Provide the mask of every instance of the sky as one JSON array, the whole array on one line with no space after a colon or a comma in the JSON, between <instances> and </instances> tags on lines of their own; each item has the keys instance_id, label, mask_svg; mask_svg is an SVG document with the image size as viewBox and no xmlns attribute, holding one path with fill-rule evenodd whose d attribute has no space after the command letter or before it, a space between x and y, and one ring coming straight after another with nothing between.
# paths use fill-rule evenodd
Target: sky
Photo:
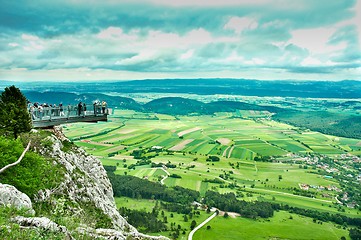
<instances>
[{"instance_id":1,"label":"sky","mask_svg":"<svg viewBox=\"0 0 361 240\"><path fill-rule=\"evenodd\" d=\"M176 78L235 78L269 80L361 80L361 0L173 0L31 0L0 0L0 80L30 81L123 80Z\"/></svg>"}]
</instances>

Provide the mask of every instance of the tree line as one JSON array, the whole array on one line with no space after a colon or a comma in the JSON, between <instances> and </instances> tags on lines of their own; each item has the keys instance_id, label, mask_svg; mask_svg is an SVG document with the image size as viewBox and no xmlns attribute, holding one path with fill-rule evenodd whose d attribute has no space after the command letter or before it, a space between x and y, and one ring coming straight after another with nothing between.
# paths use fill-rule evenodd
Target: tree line
<instances>
[{"instance_id":1,"label":"tree line","mask_svg":"<svg viewBox=\"0 0 361 240\"><path fill-rule=\"evenodd\" d=\"M108 172L108 176L113 187L114 196L118 197L123 196L134 198L150 199L161 200L167 202L171 202L183 204L188 204L199 199L200 197L200 193L196 191L177 186L171 188L160 184L143 179L138 178L133 176L129 176L117 175L112 172Z\"/></svg>"},{"instance_id":2,"label":"tree line","mask_svg":"<svg viewBox=\"0 0 361 240\"><path fill-rule=\"evenodd\" d=\"M254 202L248 202L241 200L237 200L235 193L229 193L221 194L217 192L211 191L207 191L204 198L204 203L211 207L215 207L223 211L234 212L238 213L245 217L254 219L258 217L265 218L272 217L274 213L274 208L271 203L258 201Z\"/></svg>"}]
</instances>

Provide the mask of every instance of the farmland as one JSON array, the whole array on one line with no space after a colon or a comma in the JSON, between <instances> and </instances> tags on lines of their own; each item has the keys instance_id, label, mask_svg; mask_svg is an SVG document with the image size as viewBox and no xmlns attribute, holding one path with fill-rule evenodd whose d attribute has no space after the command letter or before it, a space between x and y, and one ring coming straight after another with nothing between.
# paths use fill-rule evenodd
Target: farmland
<instances>
[{"instance_id":1,"label":"farmland","mask_svg":"<svg viewBox=\"0 0 361 240\"><path fill-rule=\"evenodd\" d=\"M107 123L81 123L65 125L63 130L67 137L90 153L100 158L104 166L116 166L115 174L134 176L156 182L162 181L167 187L180 186L198 191L203 196L209 190L221 193L234 192L239 199L247 201L264 201L335 214L339 213L351 217L359 217L360 210L338 205L336 199L340 194L342 187L339 181L330 175L338 171L333 165L324 163L339 159L346 162L353 156L360 155L360 140L356 139L331 136L271 120L266 113L257 117L251 111L219 113L211 115L173 115L140 112L116 109ZM268 222L259 222L242 218L228 219L217 217L211 224L212 230L203 229L195 235L195 239L211 239L209 235L220 233L240 224L245 226L246 231L242 231L235 235L234 239L247 239L252 232L247 230L251 225L258 229L267 226L259 239L275 236L283 238L296 238L301 231L307 239L315 229L320 229L320 235L311 235L316 239L322 239L322 234L333 234L330 239L338 239L342 236L347 236L347 232L331 224L322 225L313 223L311 219L294 215L292 220L288 220L290 213L278 213ZM138 204L134 202L138 199L117 199L117 204L150 210L148 199ZM309 232L299 225L292 233L280 229L280 222L291 225L296 223L308 226ZM220 161L213 161L210 156L217 156ZM205 219L203 212L199 218ZM183 216L174 216L175 220ZM304 190L307 185L308 191Z\"/></svg>"},{"instance_id":2,"label":"farmland","mask_svg":"<svg viewBox=\"0 0 361 240\"><path fill-rule=\"evenodd\" d=\"M303 155L308 153L325 154L331 156L335 156L349 152L358 147L359 140L340 138L309 131L304 132L295 127L270 120L258 120L238 118L231 118L227 116L180 116L176 119L171 116L167 117L163 114L159 116L136 112L128 110L116 110L110 122L93 124L82 123L66 126L66 135L72 140L86 147L90 148L93 153L100 156L107 156L106 151L115 146L124 145L129 150L140 147L147 148L158 145L164 149L173 149L179 151L202 155L210 154L223 155L227 158L246 160L252 160L256 156L286 156L290 154L299 154ZM100 149L101 144L111 144Z\"/></svg>"}]
</instances>

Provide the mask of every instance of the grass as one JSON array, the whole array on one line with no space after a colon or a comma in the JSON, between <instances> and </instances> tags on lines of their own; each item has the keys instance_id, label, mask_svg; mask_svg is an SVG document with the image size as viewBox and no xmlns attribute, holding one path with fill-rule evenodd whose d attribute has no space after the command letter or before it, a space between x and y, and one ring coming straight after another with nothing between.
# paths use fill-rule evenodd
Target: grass
<instances>
[{"instance_id":1,"label":"grass","mask_svg":"<svg viewBox=\"0 0 361 240\"><path fill-rule=\"evenodd\" d=\"M228 239L226 240L252 239L256 240L267 239L307 239L322 240L326 239L331 240L338 240L343 236L349 239L348 235L348 231L341 228L331 223L314 223L313 219L281 211L275 213L275 216L267 220L253 220L239 217L235 218L226 218L218 216L205 226L196 232L193 239L197 240ZM212 228L208 230L206 226L210 226Z\"/></svg>"},{"instance_id":2,"label":"grass","mask_svg":"<svg viewBox=\"0 0 361 240\"><path fill-rule=\"evenodd\" d=\"M185 234L180 234L179 239L186 239L190 231L190 225L192 220L195 220L198 224L204 221L209 215L204 211L200 211L200 215L196 215L191 219L186 222L184 222L183 214L179 214L175 212L170 212L166 210L162 209L164 212L164 216L166 216L168 221L167 225L169 230L171 223L175 223L177 227L179 224L182 230L181 231L185 230ZM153 208L156 204L156 200L140 199L134 199L126 197L116 197L115 200L117 208L124 207L137 210L144 210L148 212L151 212ZM147 234L155 236L161 235L165 236L169 236L170 230L165 232L153 233L147 233ZM161 221L164 218L160 216L158 217Z\"/></svg>"}]
</instances>

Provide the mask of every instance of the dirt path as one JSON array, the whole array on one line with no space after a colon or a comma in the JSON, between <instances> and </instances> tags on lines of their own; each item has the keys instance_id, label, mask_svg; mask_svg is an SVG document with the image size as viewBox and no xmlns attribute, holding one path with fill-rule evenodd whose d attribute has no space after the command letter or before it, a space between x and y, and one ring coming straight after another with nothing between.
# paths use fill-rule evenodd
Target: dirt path
<instances>
[{"instance_id":1,"label":"dirt path","mask_svg":"<svg viewBox=\"0 0 361 240\"><path fill-rule=\"evenodd\" d=\"M233 150L235 146L232 146L228 154L228 157L226 158L230 158Z\"/></svg>"},{"instance_id":2,"label":"dirt path","mask_svg":"<svg viewBox=\"0 0 361 240\"><path fill-rule=\"evenodd\" d=\"M157 168L162 170L166 173L166 177L165 175L162 180L159 182L163 185L164 185L164 181L170 176L170 173L166 170L163 168Z\"/></svg>"},{"instance_id":3,"label":"dirt path","mask_svg":"<svg viewBox=\"0 0 361 240\"><path fill-rule=\"evenodd\" d=\"M226 157L227 150L232 146L228 146L230 147L227 147L224 151L222 155L222 157Z\"/></svg>"},{"instance_id":4,"label":"dirt path","mask_svg":"<svg viewBox=\"0 0 361 240\"><path fill-rule=\"evenodd\" d=\"M213 218L217 216L217 213L216 212L214 213L204 221L191 231L188 237L188 240L192 240L194 233L201 228L206 224L212 220Z\"/></svg>"}]
</instances>

